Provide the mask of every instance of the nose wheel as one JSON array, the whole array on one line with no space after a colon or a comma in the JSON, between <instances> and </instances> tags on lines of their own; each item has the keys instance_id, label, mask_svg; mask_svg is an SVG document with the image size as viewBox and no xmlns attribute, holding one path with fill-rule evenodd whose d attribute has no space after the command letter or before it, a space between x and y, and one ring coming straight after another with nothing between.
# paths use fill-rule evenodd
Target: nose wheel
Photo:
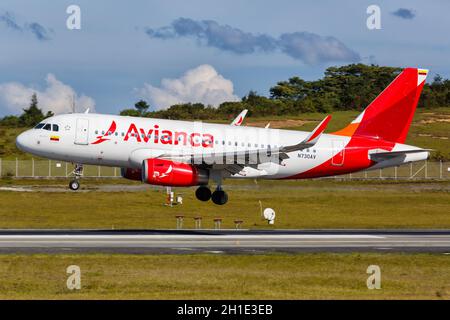
<instances>
[{"instance_id":1,"label":"nose wheel","mask_svg":"<svg viewBox=\"0 0 450 320\"><path fill-rule=\"evenodd\" d=\"M71 180L69 183L69 188L74 191L78 190L80 186L80 184L78 180Z\"/></svg>"},{"instance_id":2,"label":"nose wheel","mask_svg":"<svg viewBox=\"0 0 450 320\"><path fill-rule=\"evenodd\" d=\"M74 191L78 190L80 187L80 183L79 181L83 174L83 165L81 164L75 164L75 167L72 173L74 175L74 179L69 182L69 188Z\"/></svg>"}]
</instances>

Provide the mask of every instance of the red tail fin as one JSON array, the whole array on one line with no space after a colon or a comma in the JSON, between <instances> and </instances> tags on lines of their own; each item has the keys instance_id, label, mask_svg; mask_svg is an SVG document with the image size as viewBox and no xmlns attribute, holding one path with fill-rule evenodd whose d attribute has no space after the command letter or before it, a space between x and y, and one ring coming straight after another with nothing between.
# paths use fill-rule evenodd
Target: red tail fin
<instances>
[{"instance_id":1,"label":"red tail fin","mask_svg":"<svg viewBox=\"0 0 450 320\"><path fill-rule=\"evenodd\" d=\"M407 68L402 71L386 89L346 128L334 133L340 135L354 135L374 137L393 142L402 143L405 141L422 89L424 85L428 70L413 68Z\"/></svg>"}]
</instances>

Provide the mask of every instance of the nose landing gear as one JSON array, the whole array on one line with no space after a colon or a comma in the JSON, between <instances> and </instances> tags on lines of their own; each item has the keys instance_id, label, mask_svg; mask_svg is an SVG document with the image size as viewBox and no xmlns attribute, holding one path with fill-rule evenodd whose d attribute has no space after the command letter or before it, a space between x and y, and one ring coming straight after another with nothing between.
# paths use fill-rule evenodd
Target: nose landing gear
<instances>
[{"instance_id":1,"label":"nose landing gear","mask_svg":"<svg viewBox=\"0 0 450 320\"><path fill-rule=\"evenodd\" d=\"M78 190L80 186L80 184L78 180L76 179L69 181L69 188L74 191Z\"/></svg>"},{"instance_id":2,"label":"nose landing gear","mask_svg":"<svg viewBox=\"0 0 450 320\"><path fill-rule=\"evenodd\" d=\"M80 186L80 182L79 181L83 174L83 165L81 164L75 164L75 167L72 173L74 175L74 179L69 182L69 188L74 191L78 190Z\"/></svg>"}]
</instances>

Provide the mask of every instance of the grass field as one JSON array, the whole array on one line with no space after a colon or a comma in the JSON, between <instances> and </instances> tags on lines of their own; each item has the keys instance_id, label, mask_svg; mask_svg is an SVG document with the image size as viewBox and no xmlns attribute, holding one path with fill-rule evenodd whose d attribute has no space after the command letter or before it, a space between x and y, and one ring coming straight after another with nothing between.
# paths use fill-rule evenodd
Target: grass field
<instances>
[{"instance_id":1,"label":"grass field","mask_svg":"<svg viewBox=\"0 0 450 320\"><path fill-rule=\"evenodd\" d=\"M432 159L450 160L450 108L440 108L429 110L418 110L414 118L406 143L429 149L437 150L432 155ZM271 127L296 130L312 130L317 124L321 120L325 117L325 114L317 113L306 113L298 116L275 117L265 118L254 118L250 117L246 119L244 124L256 126L265 126L267 122L271 122ZM9 128L0 127L0 158L9 159L13 159L17 157L21 159L30 159L31 155L20 152L15 146L15 139L18 134L25 129ZM331 113L333 117L326 132L333 132L343 128L356 118L359 112L355 111L337 111ZM229 121L214 121L216 122L229 123Z\"/></svg>"},{"instance_id":2,"label":"grass field","mask_svg":"<svg viewBox=\"0 0 450 320\"><path fill-rule=\"evenodd\" d=\"M233 255L59 255L0 255L0 299L265 299L450 299L450 256L434 254L324 254L313 254ZM78 265L81 270L81 289L72 291L66 288L66 268L70 265ZM381 290L369 290L365 284L368 276L366 272L368 265L378 265L381 269Z\"/></svg>"},{"instance_id":3,"label":"grass field","mask_svg":"<svg viewBox=\"0 0 450 320\"><path fill-rule=\"evenodd\" d=\"M212 228L215 216L223 218L223 228L234 228L234 220L243 219L243 228L440 228L450 228L450 182L367 182L324 180L302 181L261 181L256 184L252 181L227 181L226 188L230 199L226 206L216 206L210 202L204 203L195 199L194 188L186 189L176 189L184 198L183 204L172 208L164 205L166 197L165 189L148 187L137 184L120 185L116 184L107 185L97 182L83 181L83 189L77 192L67 191L66 181L44 181L29 190L42 190L33 192L0 191L0 228L162 228L175 228L176 224L175 215L185 215L184 228L194 228L194 216L203 216L203 228ZM264 208L271 207L277 212L276 224L270 227L261 217L259 200ZM124 191L131 187L136 191Z\"/></svg>"}]
</instances>

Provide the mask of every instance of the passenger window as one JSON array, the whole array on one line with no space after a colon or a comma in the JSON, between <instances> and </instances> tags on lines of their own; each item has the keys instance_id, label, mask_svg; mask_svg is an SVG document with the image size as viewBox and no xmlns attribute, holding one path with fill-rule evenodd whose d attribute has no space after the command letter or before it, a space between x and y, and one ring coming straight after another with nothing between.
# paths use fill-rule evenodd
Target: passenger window
<instances>
[{"instance_id":1,"label":"passenger window","mask_svg":"<svg viewBox=\"0 0 450 320\"><path fill-rule=\"evenodd\" d=\"M45 130L51 131L51 124L44 124L46 125L42 128Z\"/></svg>"},{"instance_id":2,"label":"passenger window","mask_svg":"<svg viewBox=\"0 0 450 320\"><path fill-rule=\"evenodd\" d=\"M98 134L98 130L95 130L95 134L97 135Z\"/></svg>"},{"instance_id":3,"label":"passenger window","mask_svg":"<svg viewBox=\"0 0 450 320\"><path fill-rule=\"evenodd\" d=\"M59 130L59 126L57 124L53 124L53 131L58 132Z\"/></svg>"}]
</instances>

